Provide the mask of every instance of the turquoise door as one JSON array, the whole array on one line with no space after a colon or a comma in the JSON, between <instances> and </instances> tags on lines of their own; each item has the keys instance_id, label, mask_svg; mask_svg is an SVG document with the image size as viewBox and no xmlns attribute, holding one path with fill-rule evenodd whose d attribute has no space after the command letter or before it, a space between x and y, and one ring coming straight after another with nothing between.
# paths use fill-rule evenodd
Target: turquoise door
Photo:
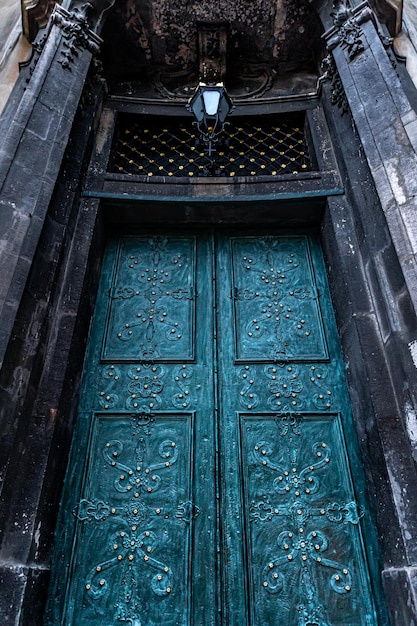
<instances>
[{"instance_id":1,"label":"turquoise door","mask_svg":"<svg viewBox=\"0 0 417 626\"><path fill-rule=\"evenodd\" d=\"M85 368L81 404L65 488L57 542L55 570L47 623L83 626L221 626L357 626L377 624L361 530L368 524L360 469L331 306L317 240L303 234L172 233L125 235L111 242L107 250Z\"/></svg>"}]
</instances>

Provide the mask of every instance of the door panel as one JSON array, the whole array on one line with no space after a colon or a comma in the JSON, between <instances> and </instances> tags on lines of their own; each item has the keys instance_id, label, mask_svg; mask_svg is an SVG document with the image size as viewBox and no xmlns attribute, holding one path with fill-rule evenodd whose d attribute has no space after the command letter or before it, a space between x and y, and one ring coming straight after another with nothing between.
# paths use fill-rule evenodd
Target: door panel
<instances>
[{"instance_id":1,"label":"door panel","mask_svg":"<svg viewBox=\"0 0 417 626\"><path fill-rule=\"evenodd\" d=\"M177 414L152 416L148 415L94 415L88 466L83 497L73 511L80 525L73 558L78 572L83 572L82 576L75 575L75 584L72 591L71 616L73 623L100 624L111 616L115 622L141 623L141 615L145 613L149 624L188 623L188 585L190 566L190 528L193 515L191 473L192 416ZM85 601L80 603L75 600L84 597Z\"/></svg>"},{"instance_id":2,"label":"door panel","mask_svg":"<svg viewBox=\"0 0 417 626\"><path fill-rule=\"evenodd\" d=\"M196 235L169 233L119 237L110 244L105 260L84 374L82 397L61 512L57 554L47 624L159 626L331 626L369 626L377 624L362 539L363 492L353 428L329 296L318 244L306 235L245 234L233 237L221 232ZM355 469L355 487L351 479L351 468Z\"/></svg>"},{"instance_id":3,"label":"door panel","mask_svg":"<svg viewBox=\"0 0 417 626\"><path fill-rule=\"evenodd\" d=\"M362 547L358 523L363 513L355 502L345 450L339 415L301 414L289 414L284 415L240 416L243 452L242 459L244 471L245 517L247 532L249 568L252 574L251 598L254 624L275 624L278 613L283 623L293 626L301 624L335 624L347 626L372 623L372 605L364 595L368 582L361 563Z\"/></svg>"},{"instance_id":4,"label":"door panel","mask_svg":"<svg viewBox=\"0 0 417 626\"><path fill-rule=\"evenodd\" d=\"M231 245L233 281L232 287L234 307L236 360L256 362L296 360L310 359L317 360L328 357L317 293L312 271L307 238L302 236L294 237L278 237L267 236L257 238L249 237L231 238Z\"/></svg>"},{"instance_id":5,"label":"door panel","mask_svg":"<svg viewBox=\"0 0 417 626\"><path fill-rule=\"evenodd\" d=\"M194 356L195 336L194 337L196 263L195 256L195 237L160 237L123 238L120 243L111 294L107 332L103 348L103 359L126 361L192 360Z\"/></svg>"}]
</instances>

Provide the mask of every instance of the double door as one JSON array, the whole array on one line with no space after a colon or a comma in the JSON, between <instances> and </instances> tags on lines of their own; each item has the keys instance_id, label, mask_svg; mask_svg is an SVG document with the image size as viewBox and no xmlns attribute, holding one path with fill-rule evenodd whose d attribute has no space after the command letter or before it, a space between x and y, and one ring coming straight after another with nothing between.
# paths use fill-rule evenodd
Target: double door
<instances>
[{"instance_id":1,"label":"double door","mask_svg":"<svg viewBox=\"0 0 417 626\"><path fill-rule=\"evenodd\" d=\"M201 232L143 233L115 238L107 249L85 367L82 397L62 505L54 580L47 623L83 626L280 626L368 626L377 624L361 530L367 515L363 500L363 486L333 316L319 246L315 238L302 233L293 234Z\"/></svg>"}]
</instances>

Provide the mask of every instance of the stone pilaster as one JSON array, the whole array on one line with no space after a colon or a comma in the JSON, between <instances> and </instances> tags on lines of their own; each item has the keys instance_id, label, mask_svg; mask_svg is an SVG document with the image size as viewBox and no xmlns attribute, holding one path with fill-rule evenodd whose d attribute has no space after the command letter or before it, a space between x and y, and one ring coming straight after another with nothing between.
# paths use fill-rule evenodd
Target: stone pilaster
<instances>
[{"instance_id":1,"label":"stone pilaster","mask_svg":"<svg viewBox=\"0 0 417 626\"><path fill-rule=\"evenodd\" d=\"M1 365L10 338L17 311L54 187L93 53L98 51L101 40L89 27L85 13L81 8L70 12L57 5L52 15L47 30L34 54L31 65L26 71L26 85L23 76L16 86L19 96L17 109L6 107L1 124L3 130L0 151L0 273L2 277L0 285L0 361Z\"/></svg>"},{"instance_id":2,"label":"stone pilaster","mask_svg":"<svg viewBox=\"0 0 417 626\"><path fill-rule=\"evenodd\" d=\"M390 233L415 313L417 309L417 118L388 54L386 48L389 43L367 1L353 7L345 0L321 4L322 20L327 29L324 35L330 55L326 61L324 79L330 81L331 99L342 115L347 106L350 110ZM392 623L396 625L417 624L417 588L415 570L417 566L415 504L415 470L411 445L406 434L407 407L399 391L397 395L399 417L393 409L388 416L384 408L383 394L374 386L372 393L378 421L378 429L382 444L391 487L392 498L402 536L398 536L392 562L384 564L383 579ZM364 221L364 238L373 241L375 222L369 206L369 219ZM385 359L389 376L394 377L396 372L390 371L399 355L390 353L386 345ZM375 349L375 345L365 347L371 363ZM399 329L392 328L392 332L399 334ZM343 148L343 135L340 139ZM411 389L410 398L414 395Z\"/></svg>"}]
</instances>

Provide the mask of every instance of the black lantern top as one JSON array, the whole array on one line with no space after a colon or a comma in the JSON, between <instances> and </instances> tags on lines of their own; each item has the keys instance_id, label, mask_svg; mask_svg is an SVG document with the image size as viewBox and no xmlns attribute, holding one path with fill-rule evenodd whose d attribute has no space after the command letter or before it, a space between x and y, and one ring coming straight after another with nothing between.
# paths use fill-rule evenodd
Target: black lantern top
<instances>
[{"instance_id":1,"label":"black lantern top","mask_svg":"<svg viewBox=\"0 0 417 626\"><path fill-rule=\"evenodd\" d=\"M226 123L226 118L233 108L232 102L223 84L224 83L211 84L207 84L200 82L195 92L187 105L187 109L194 114L196 120L196 124L202 139L208 145L208 155L211 157L214 142L216 142Z\"/></svg>"}]
</instances>

